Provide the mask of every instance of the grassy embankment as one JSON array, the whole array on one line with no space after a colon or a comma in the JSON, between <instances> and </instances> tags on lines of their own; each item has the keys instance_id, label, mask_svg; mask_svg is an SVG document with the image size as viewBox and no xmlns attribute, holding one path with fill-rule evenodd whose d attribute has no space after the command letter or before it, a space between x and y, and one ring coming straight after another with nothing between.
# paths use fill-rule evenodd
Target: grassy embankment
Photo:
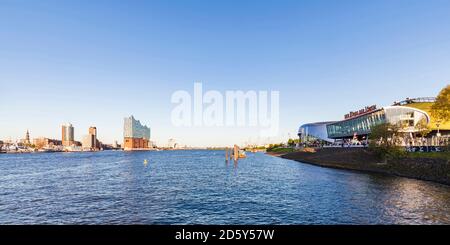
<instances>
[{"instance_id":1,"label":"grassy embankment","mask_svg":"<svg viewBox=\"0 0 450 245\"><path fill-rule=\"evenodd\" d=\"M411 153L406 153L406 156L412 158L424 158L439 159L450 160L450 152L415 152Z\"/></svg>"},{"instance_id":2,"label":"grassy embankment","mask_svg":"<svg viewBox=\"0 0 450 245\"><path fill-rule=\"evenodd\" d=\"M277 153L290 153L296 151L292 148L285 148L281 147L279 148L275 148L268 150L268 152Z\"/></svg>"},{"instance_id":3,"label":"grassy embankment","mask_svg":"<svg viewBox=\"0 0 450 245\"><path fill-rule=\"evenodd\" d=\"M416 153L405 153L400 156L388 157L384 159L372 151L366 148L326 148L316 150L316 152L310 151L309 152L301 151L279 154L275 154L287 159L298 161L303 163L307 163L325 167L371 172L381 173L418 179L432 181L445 184L450 185L450 152Z\"/></svg>"}]
</instances>

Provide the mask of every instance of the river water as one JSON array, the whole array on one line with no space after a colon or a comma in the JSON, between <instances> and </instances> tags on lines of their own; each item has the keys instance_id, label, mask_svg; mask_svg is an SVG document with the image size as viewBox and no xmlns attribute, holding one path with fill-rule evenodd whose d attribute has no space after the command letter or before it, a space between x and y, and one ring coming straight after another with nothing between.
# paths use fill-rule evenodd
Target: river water
<instances>
[{"instance_id":1,"label":"river water","mask_svg":"<svg viewBox=\"0 0 450 245\"><path fill-rule=\"evenodd\" d=\"M60 153L0 154L0 224L450 224L450 187L425 181L389 176L323 168L257 153L249 153L247 158L235 162L225 163L224 151L186 151L133 152L109 151L90 153Z\"/></svg>"}]
</instances>

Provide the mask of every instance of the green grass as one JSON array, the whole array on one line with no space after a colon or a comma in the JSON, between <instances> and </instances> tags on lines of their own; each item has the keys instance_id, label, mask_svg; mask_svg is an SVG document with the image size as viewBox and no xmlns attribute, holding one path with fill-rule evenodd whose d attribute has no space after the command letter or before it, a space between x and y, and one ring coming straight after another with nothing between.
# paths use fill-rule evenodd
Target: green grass
<instances>
[{"instance_id":1,"label":"green grass","mask_svg":"<svg viewBox=\"0 0 450 245\"><path fill-rule=\"evenodd\" d=\"M279 153L287 153L294 152L294 149L292 148L274 148L269 150L270 152Z\"/></svg>"},{"instance_id":2,"label":"green grass","mask_svg":"<svg viewBox=\"0 0 450 245\"><path fill-rule=\"evenodd\" d=\"M416 158L434 158L450 160L450 152L410 152L412 153L407 153L408 158L409 157Z\"/></svg>"}]
</instances>

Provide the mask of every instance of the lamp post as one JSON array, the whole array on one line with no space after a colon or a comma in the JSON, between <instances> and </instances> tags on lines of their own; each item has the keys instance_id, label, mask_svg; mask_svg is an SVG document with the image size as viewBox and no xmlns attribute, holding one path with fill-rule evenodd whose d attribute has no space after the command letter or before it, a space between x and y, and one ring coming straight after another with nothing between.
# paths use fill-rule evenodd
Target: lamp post
<instances>
[{"instance_id":1,"label":"lamp post","mask_svg":"<svg viewBox=\"0 0 450 245\"><path fill-rule=\"evenodd\" d=\"M437 132L436 137L437 135L438 146L440 146L440 140L439 139L441 135L439 131L440 124L440 120L439 119L436 123L437 128Z\"/></svg>"}]
</instances>

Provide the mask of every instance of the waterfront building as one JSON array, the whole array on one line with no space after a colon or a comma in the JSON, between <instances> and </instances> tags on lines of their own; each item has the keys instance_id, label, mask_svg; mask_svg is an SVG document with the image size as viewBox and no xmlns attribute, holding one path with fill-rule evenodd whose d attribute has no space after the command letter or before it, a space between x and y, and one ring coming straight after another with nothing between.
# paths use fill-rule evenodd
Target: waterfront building
<instances>
[{"instance_id":1,"label":"waterfront building","mask_svg":"<svg viewBox=\"0 0 450 245\"><path fill-rule=\"evenodd\" d=\"M149 148L150 134L150 128L145 125L142 125L139 120L136 120L133 116L129 116L131 117L124 118L124 150L128 150L147 149Z\"/></svg>"},{"instance_id":2,"label":"waterfront building","mask_svg":"<svg viewBox=\"0 0 450 245\"><path fill-rule=\"evenodd\" d=\"M83 136L82 142L82 146L84 150L93 150L94 148L94 146L95 136L91 134Z\"/></svg>"},{"instance_id":3,"label":"waterfront building","mask_svg":"<svg viewBox=\"0 0 450 245\"><path fill-rule=\"evenodd\" d=\"M71 123L67 123L63 125L62 126L62 144L65 146L70 146L74 144L75 143L74 136L74 128Z\"/></svg>"},{"instance_id":4,"label":"waterfront building","mask_svg":"<svg viewBox=\"0 0 450 245\"><path fill-rule=\"evenodd\" d=\"M93 127L91 126L88 131L88 135L86 135L83 137L82 144L83 149L88 150L99 150L101 147L100 143L97 138L97 131L96 127Z\"/></svg>"},{"instance_id":5,"label":"waterfront building","mask_svg":"<svg viewBox=\"0 0 450 245\"><path fill-rule=\"evenodd\" d=\"M401 131L407 139L402 144L414 144L413 140L414 136L418 131L417 126L419 123L423 123L429 127L431 131L427 137L427 144L432 145L437 145L443 142L448 142L450 135L450 121L444 122L437 122L432 116L430 112L435 99L430 97L412 99L408 98L400 102L394 102L394 105L377 108L376 105L368 106L360 110L351 112L345 115L343 120L339 121L308 124L302 125L299 129L298 134L301 140L308 141L310 135L312 140L317 139L329 142L339 140L344 141L349 140L362 141L367 139L373 126L384 123L389 123L401 126ZM326 135L323 128L326 127Z\"/></svg>"},{"instance_id":6,"label":"waterfront building","mask_svg":"<svg viewBox=\"0 0 450 245\"><path fill-rule=\"evenodd\" d=\"M44 138L46 137L42 137L38 138L34 138L33 140L33 144L34 144L36 149L51 148L55 146L60 146L62 145L62 141L54 139Z\"/></svg>"},{"instance_id":7,"label":"waterfront building","mask_svg":"<svg viewBox=\"0 0 450 245\"><path fill-rule=\"evenodd\" d=\"M178 147L177 146L176 140L171 138L171 139L168 140L168 145L166 146L170 149L174 149Z\"/></svg>"},{"instance_id":8,"label":"waterfront building","mask_svg":"<svg viewBox=\"0 0 450 245\"><path fill-rule=\"evenodd\" d=\"M431 107L435 101L435 97L426 97L422 98L408 98L403 101L393 103L393 106L403 106L416 109L425 112L429 117L429 121L428 125L431 131L427 137L430 142L427 143L433 145L444 144L448 144L450 141L450 118L446 121L440 121L435 118L431 113Z\"/></svg>"},{"instance_id":9,"label":"waterfront building","mask_svg":"<svg viewBox=\"0 0 450 245\"><path fill-rule=\"evenodd\" d=\"M334 121L331 121L327 122L322 122L310 123L302 125L299 129L298 134L300 142L301 143L327 144L334 142L334 139L329 138L327 132L327 125L336 122Z\"/></svg>"},{"instance_id":10,"label":"waterfront building","mask_svg":"<svg viewBox=\"0 0 450 245\"><path fill-rule=\"evenodd\" d=\"M69 152L79 152L83 151L83 149L81 145L79 144L74 144L70 146L65 146L64 149L64 151Z\"/></svg>"},{"instance_id":11,"label":"waterfront building","mask_svg":"<svg viewBox=\"0 0 450 245\"><path fill-rule=\"evenodd\" d=\"M122 147L121 146L116 139L112 145L113 150L114 149L118 149Z\"/></svg>"},{"instance_id":12,"label":"waterfront building","mask_svg":"<svg viewBox=\"0 0 450 245\"><path fill-rule=\"evenodd\" d=\"M20 139L19 139L17 143L21 145L22 146L26 146L31 145L30 137L29 135L29 131L27 130L24 138Z\"/></svg>"}]
</instances>

